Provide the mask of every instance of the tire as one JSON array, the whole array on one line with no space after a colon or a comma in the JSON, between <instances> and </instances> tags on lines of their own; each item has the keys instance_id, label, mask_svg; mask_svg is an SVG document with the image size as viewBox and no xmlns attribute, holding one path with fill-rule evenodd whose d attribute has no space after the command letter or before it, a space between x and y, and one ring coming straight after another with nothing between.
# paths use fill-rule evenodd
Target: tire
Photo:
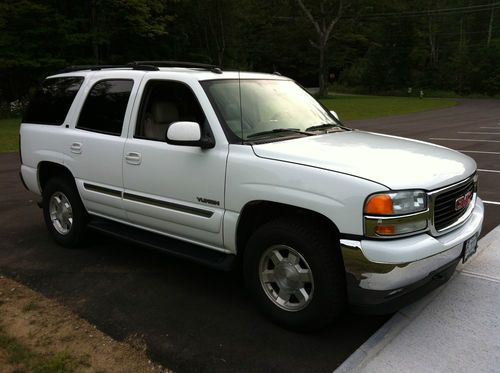
<instances>
[{"instance_id":1,"label":"tire","mask_svg":"<svg viewBox=\"0 0 500 373\"><path fill-rule=\"evenodd\" d=\"M337 239L332 238L332 234L304 219L296 218L282 218L265 224L257 229L247 243L243 260L245 282L249 291L263 312L276 323L289 329L305 332L320 329L331 323L342 311L346 302L345 273Z\"/></svg>"},{"instance_id":2,"label":"tire","mask_svg":"<svg viewBox=\"0 0 500 373\"><path fill-rule=\"evenodd\" d=\"M82 241L88 218L87 214L73 181L64 177L54 177L49 180L43 190L43 200L42 204L44 217L46 225L50 234L55 241L62 246L72 248L78 246Z\"/></svg>"}]
</instances>

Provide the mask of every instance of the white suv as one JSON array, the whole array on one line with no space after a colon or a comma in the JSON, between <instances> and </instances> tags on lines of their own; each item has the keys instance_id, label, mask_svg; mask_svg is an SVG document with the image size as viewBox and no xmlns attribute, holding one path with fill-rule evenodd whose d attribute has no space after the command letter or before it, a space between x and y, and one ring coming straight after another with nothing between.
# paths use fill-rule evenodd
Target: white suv
<instances>
[{"instance_id":1,"label":"white suv","mask_svg":"<svg viewBox=\"0 0 500 373\"><path fill-rule=\"evenodd\" d=\"M241 264L248 289L266 314L281 325L300 330L315 329L328 323L346 306L370 312L390 312L448 279L459 261L473 255L483 219L483 205L477 194L476 162L461 153L434 144L349 129L292 80L278 75L222 71L211 66L185 63L140 62L121 67L99 66L74 67L46 79L27 110L20 131L22 179L28 189L41 196L46 223L51 236L63 246L77 246L86 228L97 229L218 268L229 269Z\"/></svg>"}]
</instances>

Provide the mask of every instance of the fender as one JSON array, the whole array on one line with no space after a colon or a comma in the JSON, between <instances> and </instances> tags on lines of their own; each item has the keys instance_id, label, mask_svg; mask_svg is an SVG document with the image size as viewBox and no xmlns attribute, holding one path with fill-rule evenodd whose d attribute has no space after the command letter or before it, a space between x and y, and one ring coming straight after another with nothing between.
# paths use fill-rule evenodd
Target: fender
<instances>
[{"instance_id":1,"label":"fender","mask_svg":"<svg viewBox=\"0 0 500 373\"><path fill-rule=\"evenodd\" d=\"M231 144L227 164L225 204L227 210L224 216L224 244L228 249L235 250L236 246L235 240L239 214L243 211L244 206L253 201L268 201L293 206L312 211L326 217L339 228L340 233L359 235L363 235L363 200L359 195L367 195L381 190L380 184L353 176L313 167L257 157L249 146Z\"/></svg>"}]
</instances>

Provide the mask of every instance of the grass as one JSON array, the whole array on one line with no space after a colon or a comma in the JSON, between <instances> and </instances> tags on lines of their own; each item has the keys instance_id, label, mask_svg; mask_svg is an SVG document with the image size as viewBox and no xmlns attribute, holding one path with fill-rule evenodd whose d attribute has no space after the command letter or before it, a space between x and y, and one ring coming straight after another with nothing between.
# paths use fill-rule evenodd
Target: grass
<instances>
[{"instance_id":1,"label":"grass","mask_svg":"<svg viewBox=\"0 0 500 373\"><path fill-rule=\"evenodd\" d=\"M28 312L33 311L38 309L39 307L37 303L33 301L31 301L29 302L23 306L22 311L24 312Z\"/></svg>"},{"instance_id":2,"label":"grass","mask_svg":"<svg viewBox=\"0 0 500 373\"><path fill-rule=\"evenodd\" d=\"M456 101L448 99L432 99L426 98L422 99L410 97L365 96L355 96L339 95L332 98L320 100L326 107L337 112L341 120L345 121L359 119L364 119L421 112L449 107L457 105Z\"/></svg>"},{"instance_id":3,"label":"grass","mask_svg":"<svg viewBox=\"0 0 500 373\"><path fill-rule=\"evenodd\" d=\"M74 371L80 367L88 367L89 365L87 357L78 359L66 352L51 354L43 354L32 351L27 347L16 339L8 335L2 330L0 330L0 349L6 352L8 361L13 364L22 366L24 369L18 371L29 371L35 373L69 373Z\"/></svg>"},{"instance_id":4,"label":"grass","mask_svg":"<svg viewBox=\"0 0 500 373\"><path fill-rule=\"evenodd\" d=\"M407 97L407 88L396 89L379 91L380 92L375 91L369 92L366 87L358 86L346 86L339 84L335 84L332 88L333 91L342 94L357 94L361 95L384 96ZM480 99L500 99L500 94L496 94L492 96L485 93L478 93L460 94L454 91L424 88L423 91L426 98L457 98ZM420 88L413 86L412 96L416 98L419 94Z\"/></svg>"},{"instance_id":5,"label":"grass","mask_svg":"<svg viewBox=\"0 0 500 373\"><path fill-rule=\"evenodd\" d=\"M5 152L13 152L18 151L18 138L19 132L20 118L11 118L9 119L0 119L0 153Z\"/></svg>"}]
</instances>

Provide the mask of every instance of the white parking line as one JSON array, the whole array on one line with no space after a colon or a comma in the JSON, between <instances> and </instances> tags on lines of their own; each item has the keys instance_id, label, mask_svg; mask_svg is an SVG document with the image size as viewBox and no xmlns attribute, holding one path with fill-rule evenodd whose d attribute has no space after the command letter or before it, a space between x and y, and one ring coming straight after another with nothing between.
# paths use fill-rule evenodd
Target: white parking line
<instances>
[{"instance_id":1,"label":"white parking line","mask_svg":"<svg viewBox=\"0 0 500 373\"><path fill-rule=\"evenodd\" d=\"M483 203L487 204L500 205L500 202L492 201L484 201L483 199Z\"/></svg>"},{"instance_id":2,"label":"white parking line","mask_svg":"<svg viewBox=\"0 0 500 373\"><path fill-rule=\"evenodd\" d=\"M496 135L500 135L500 131L499 133L491 132L475 132L463 131L459 131L456 133L463 134L479 134Z\"/></svg>"},{"instance_id":3,"label":"white parking line","mask_svg":"<svg viewBox=\"0 0 500 373\"><path fill-rule=\"evenodd\" d=\"M500 170L495 170L481 169L477 169L477 171L485 172L496 173L500 173Z\"/></svg>"},{"instance_id":4,"label":"white parking line","mask_svg":"<svg viewBox=\"0 0 500 373\"><path fill-rule=\"evenodd\" d=\"M496 143L500 143L500 140L483 140L469 139L465 139L447 138L428 138L431 140L451 141L460 141L479 142L485 142Z\"/></svg>"},{"instance_id":5,"label":"white parking line","mask_svg":"<svg viewBox=\"0 0 500 373\"><path fill-rule=\"evenodd\" d=\"M500 152L481 151L466 150L457 150L463 153L470 153L487 154L496 155L500 155Z\"/></svg>"},{"instance_id":6,"label":"white parking line","mask_svg":"<svg viewBox=\"0 0 500 373\"><path fill-rule=\"evenodd\" d=\"M486 129L499 129L500 131L500 126L496 127L481 127L479 128Z\"/></svg>"}]
</instances>

